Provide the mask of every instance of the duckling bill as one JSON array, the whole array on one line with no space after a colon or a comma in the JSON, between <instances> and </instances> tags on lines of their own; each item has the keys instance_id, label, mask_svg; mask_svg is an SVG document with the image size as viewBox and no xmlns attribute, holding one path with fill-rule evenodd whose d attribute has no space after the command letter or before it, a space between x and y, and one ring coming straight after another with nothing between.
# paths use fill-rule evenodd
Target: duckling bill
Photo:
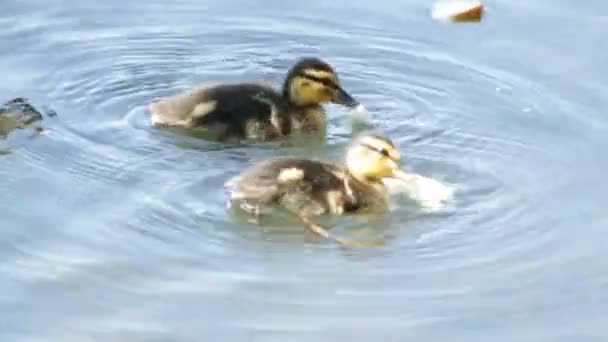
<instances>
[{"instance_id":1,"label":"duckling bill","mask_svg":"<svg viewBox=\"0 0 608 342\"><path fill-rule=\"evenodd\" d=\"M359 102L343 88L336 72L329 64L317 58L301 58L288 72L280 92L266 85L251 83L221 84L210 86L199 86L180 94L165 98L148 106L152 121L155 125L191 128L210 133L213 138L222 141L246 139L271 140L290 135L295 132L312 132L322 130L326 124L326 113L322 105L328 103L340 104L348 108L362 108Z\"/></svg>"},{"instance_id":2,"label":"duckling bill","mask_svg":"<svg viewBox=\"0 0 608 342\"><path fill-rule=\"evenodd\" d=\"M312 231L325 237L346 245L358 245L353 241L345 241L330 234L328 230L312 221L313 217L324 214L339 215L373 212L381 213L388 210L389 198L383 180L387 178L408 179L407 175L399 169L400 153L389 138L372 134L363 134L353 141L347 150L345 166L333 162L291 157L272 158L261 162L228 181L225 185L229 192L229 206L241 210L250 215L257 217L265 213L270 206L280 206L293 214Z\"/></svg>"}]
</instances>

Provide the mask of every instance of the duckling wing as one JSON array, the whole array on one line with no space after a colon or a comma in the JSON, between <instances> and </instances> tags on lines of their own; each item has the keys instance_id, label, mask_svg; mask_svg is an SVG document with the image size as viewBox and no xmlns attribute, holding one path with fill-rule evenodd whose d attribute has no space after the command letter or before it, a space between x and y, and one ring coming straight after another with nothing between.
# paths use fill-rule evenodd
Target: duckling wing
<instances>
[{"instance_id":1,"label":"duckling wing","mask_svg":"<svg viewBox=\"0 0 608 342\"><path fill-rule=\"evenodd\" d=\"M246 170L239 175L234 177L224 184L232 199L238 199L257 200L267 202L275 201L282 193L285 189L285 172L281 178L281 170L292 167L298 163L298 159L280 157L266 160L261 162ZM299 176L295 173L294 179Z\"/></svg>"},{"instance_id":2,"label":"duckling wing","mask_svg":"<svg viewBox=\"0 0 608 342\"><path fill-rule=\"evenodd\" d=\"M312 215L319 215L329 210L333 211L332 203L328 203L329 194L341 194L344 190L344 181L339 175L341 171L339 167L330 164L317 161L293 158L275 158L259 164L229 181L226 185L230 192L231 200L255 201L261 203L277 203L292 211Z\"/></svg>"},{"instance_id":3,"label":"duckling wing","mask_svg":"<svg viewBox=\"0 0 608 342\"><path fill-rule=\"evenodd\" d=\"M235 177L234 177L225 183L225 187L229 194L231 200L253 200L263 202L271 202L276 198L279 193L279 185L276 181L276 178L267 170L261 170L256 168Z\"/></svg>"},{"instance_id":4,"label":"duckling wing","mask_svg":"<svg viewBox=\"0 0 608 342\"><path fill-rule=\"evenodd\" d=\"M216 84L207 84L201 85L182 93L168 97L163 98L149 105L148 109L151 114L151 119L154 124L178 126L190 126L192 121L192 114L196 112L197 106L207 103L208 108L211 105L208 100L208 90L218 85Z\"/></svg>"}]
</instances>

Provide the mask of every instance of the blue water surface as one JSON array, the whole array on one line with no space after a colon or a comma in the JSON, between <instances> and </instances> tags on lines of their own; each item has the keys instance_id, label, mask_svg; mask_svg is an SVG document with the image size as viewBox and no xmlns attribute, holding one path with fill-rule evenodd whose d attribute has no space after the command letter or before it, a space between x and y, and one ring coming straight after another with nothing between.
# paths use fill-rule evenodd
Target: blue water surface
<instances>
[{"instance_id":1,"label":"blue water surface","mask_svg":"<svg viewBox=\"0 0 608 342\"><path fill-rule=\"evenodd\" d=\"M448 24L431 19L431 1L236 1L208 0L147 1L3 0L0 13L0 103L19 96L28 98L37 108L52 108L58 115L42 120L47 132L35 139L19 132L0 143L8 153L0 155L0 341L439 341L586 342L608 340L608 215L604 198L608 188L604 175L608 164L608 51L605 46L608 23L608 2L597 0L487 0L487 17L479 24ZM440 212L426 213L401 201L390 215L372 223L347 218L336 221L336 234L385 236L386 246L348 250L307 233L301 226L254 227L225 209L223 181L264 157L291 154L339 159L351 136L350 114L340 107L328 106L330 120L326 143L228 148L190 136L151 127L144 107L152 101L204 82L256 80L279 86L287 70L299 56L320 56L336 68L346 88L367 106L373 127L385 131L402 150L407 167L457 187L455 199Z\"/></svg>"}]
</instances>

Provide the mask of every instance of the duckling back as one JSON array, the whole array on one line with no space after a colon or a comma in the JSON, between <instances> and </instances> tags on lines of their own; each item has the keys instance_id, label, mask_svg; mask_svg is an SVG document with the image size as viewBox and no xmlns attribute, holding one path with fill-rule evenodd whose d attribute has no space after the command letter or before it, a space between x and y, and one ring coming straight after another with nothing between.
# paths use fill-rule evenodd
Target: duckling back
<instances>
[{"instance_id":1,"label":"duckling back","mask_svg":"<svg viewBox=\"0 0 608 342\"><path fill-rule=\"evenodd\" d=\"M226 187L229 191L231 204L237 203L240 208L252 213L258 213L261 206L265 205L278 204L293 212L306 216L312 216L326 213L339 214L356 211L379 204L385 201L383 192L379 191L372 186L362 183L353 178L341 167L331 163L305 159L283 157L270 159L256 165L226 183Z\"/></svg>"},{"instance_id":2,"label":"duckling back","mask_svg":"<svg viewBox=\"0 0 608 342\"><path fill-rule=\"evenodd\" d=\"M288 117L288 106L282 97L272 88L256 84L228 84L206 87L198 87L185 93L163 99L149 106L153 124L194 128L216 134L219 140L225 140L233 138L242 139L269 139L289 134L291 130L291 123Z\"/></svg>"}]
</instances>

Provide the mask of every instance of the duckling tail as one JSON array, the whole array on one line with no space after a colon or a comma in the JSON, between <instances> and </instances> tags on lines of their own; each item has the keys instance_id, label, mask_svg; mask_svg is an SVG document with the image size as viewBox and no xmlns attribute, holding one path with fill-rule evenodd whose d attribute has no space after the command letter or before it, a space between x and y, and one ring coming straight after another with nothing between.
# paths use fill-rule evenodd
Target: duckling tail
<instances>
[{"instance_id":1,"label":"duckling tail","mask_svg":"<svg viewBox=\"0 0 608 342\"><path fill-rule=\"evenodd\" d=\"M323 237L331 240L345 246L354 247L371 247L384 245L384 240L366 241L355 241L342 239L331 234L327 229L320 225L311 221L310 219L302 215L298 215L299 220L309 229L313 232Z\"/></svg>"}]
</instances>

